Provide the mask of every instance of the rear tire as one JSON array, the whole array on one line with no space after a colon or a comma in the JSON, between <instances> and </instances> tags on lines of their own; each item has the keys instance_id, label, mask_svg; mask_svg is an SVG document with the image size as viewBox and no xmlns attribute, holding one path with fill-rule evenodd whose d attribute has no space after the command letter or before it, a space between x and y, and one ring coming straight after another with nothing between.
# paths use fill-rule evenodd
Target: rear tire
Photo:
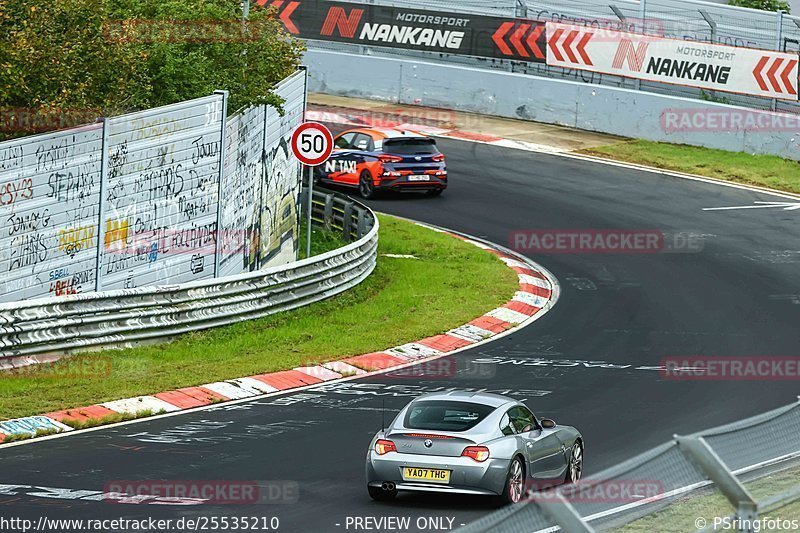
<instances>
[{"instance_id":1,"label":"rear tire","mask_svg":"<svg viewBox=\"0 0 800 533\"><path fill-rule=\"evenodd\" d=\"M368 492L370 496L373 500L380 501L393 501L397 494L397 490L390 491L386 491L379 487L368 486Z\"/></svg>"},{"instance_id":2,"label":"rear tire","mask_svg":"<svg viewBox=\"0 0 800 533\"><path fill-rule=\"evenodd\" d=\"M507 476L503 494L500 497L501 503L505 505L511 505L519 503L523 499L525 488L525 469L521 459L518 455L511 462Z\"/></svg>"},{"instance_id":3,"label":"rear tire","mask_svg":"<svg viewBox=\"0 0 800 533\"><path fill-rule=\"evenodd\" d=\"M427 192L427 196L436 197L440 196L444 191L444 189L434 189Z\"/></svg>"},{"instance_id":4,"label":"rear tire","mask_svg":"<svg viewBox=\"0 0 800 533\"><path fill-rule=\"evenodd\" d=\"M359 192L363 199L367 199L374 198L376 194L375 186L371 175L369 171L365 170L360 174L359 185Z\"/></svg>"}]
</instances>

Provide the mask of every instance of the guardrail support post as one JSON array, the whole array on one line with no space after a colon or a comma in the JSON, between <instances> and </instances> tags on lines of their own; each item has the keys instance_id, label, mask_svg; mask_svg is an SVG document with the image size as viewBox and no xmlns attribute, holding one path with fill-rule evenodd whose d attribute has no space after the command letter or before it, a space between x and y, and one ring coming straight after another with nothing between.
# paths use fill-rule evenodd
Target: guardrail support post
<instances>
[{"instance_id":1,"label":"guardrail support post","mask_svg":"<svg viewBox=\"0 0 800 533\"><path fill-rule=\"evenodd\" d=\"M712 480L717 487L736 509L736 516L751 525L758 518L758 506L756 501L749 492L733 474L720 458L702 437L680 437L674 436L680 450L706 475ZM748 528L741 531L752 532L753 528Z\"/></svg>"},{"instance_id":2,"label":"guardrail support post","mask_svg":"<svg viewBox=\"0 0 800 533\"><path fill-rule=\"evenodd\" d=\"M537 502L537 506L549 519L560 527L561 531L573 533L594 533L594 529L588 524L568 501L560 494L554 494L548 497L546 501L541 502Z\"/></svg>"},{"instance_id":3,"label":"guardrail support post","mask_svg":"<svg viewBox=\"0 0 800 533\"><path fill-rule=\"evenodd\" d=\"M360 239L366 232L366 223L365 214L362 209L357 209L357 238Z\"/></svg>"},{"instance_id":4,"label":"guardrail support post","mask_svg":"<svg viewBox=\"0 0 800 533\"><path fill-rule=\"evenodd\" d=\"M323 223L325 230L330 231L333 224L333 208L334 196L329 193L325 195L325 201L323 219Z\"/></svg>"},{"instance_id":5,"label":"guardrail support post","mask_svg":"<svg viewBox=\"0 0 800 533\"><path fill-rule=\"evenodd\" d=\"M352 222L353 202L346 202L344 206L343 217L343 239L347 242L351 242L352 226Z\"/></svg>"}]
</instances>

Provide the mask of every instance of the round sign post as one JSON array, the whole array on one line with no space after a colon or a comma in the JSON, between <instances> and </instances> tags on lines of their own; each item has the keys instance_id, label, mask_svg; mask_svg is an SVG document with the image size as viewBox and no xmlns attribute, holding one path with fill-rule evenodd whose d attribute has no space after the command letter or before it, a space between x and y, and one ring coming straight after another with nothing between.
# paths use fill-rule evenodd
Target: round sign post
<instances>
[{"instance_id":1,"label":"round sign post","mask_svg":"<svg viewBox=\"0 0 800 533\"><path fill-rule=\"evenodd\" d=\"M309 170L308 175L307 229L306 257L311 257L311 233L313 197L313 178L311 167L319 166L327 161L333 150L333 135L327 127L317 122L305 122L294 130L291 140L291 147L294 154L301 163Z\"/></svg>"}]
</instances>

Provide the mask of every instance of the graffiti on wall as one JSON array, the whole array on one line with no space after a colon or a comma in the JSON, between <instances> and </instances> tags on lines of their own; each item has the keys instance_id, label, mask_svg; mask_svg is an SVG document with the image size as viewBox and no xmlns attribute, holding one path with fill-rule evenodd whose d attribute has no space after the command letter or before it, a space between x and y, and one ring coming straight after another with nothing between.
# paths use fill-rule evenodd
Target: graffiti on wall
<instances>
[{"instance_id":1,"label":"graffiti on wall","mask_svg":"<svg viewBox=\"0 0 800 533\"><path fill-rule=\"evenodd\" d=\"M101 164L102 126L88 126L53 134L32 136L0 144L0 291L3 301L81 293L94 290L96 257L99 188Z\"/></svg>"},{"instance_id":2,"label":"graffiti on wall","mask_svg":"<svg viewBox=\"0 0 800 533\"><path fill-rule=\"evenodd\" d=\"M217 193L220 168L221 140L222 95L198 100L188 107L185 103L109 120L108 172L104 192L104 220L105 230L101 269L101 289L118 289L149 285L181 283L213 276L213 270L206 265L213 265L216 246Z\"/></svg>"},{"instance_id":3,"label":"graffiti on wall","mask_svg":"<svg viewBox=\"0 0 800 533\"><path fill-rule=\"evenodd\" d=\"M265 166L266 174L261 199L260 236L260 258L259 262L261 266L284 263L296 259L299 247L299 226L300 208L299 203L302 184L301 166L290 150L291 135L294 130L303 120L305 79L303 75L298 74L281 83L276 92L285 99L283 115L271 108L267 111L267 147L265 155Z\"/></svg>"},{"instance_id":4,"label":"graffiti on wall","mask_svg":"<svg viewBox=\"0 0 800 533\"><path fill-rule=\"evenodd\" d=\"M258 267L259 247L259 218L261 190L264 172L263 163L264 121L265 109L261 106L250 108L229 119L226 132L226 170L222 188L221 206L222 212L221 220L220 249L222 254L220 263L221 275L237 274L241 272L254 270Z\"/></svg>"},{"instance_id":5,"label":"graffiti on wall","mask_svg":"<svg viewBox=\"0 0 800 533\"><path fill-rule=\"evenodd\" d=\"M224 116L224 96L220 94L109 119L102 123L0 143L0 303L43 297L61 297L93 291L182 283L244 272L293 261L298 250L300 167L287 148L292 130L300 123L304 107L305 73L300 71L277 86L276 91L285 101L283 113L261 105L227 120Z\"/></svg>"}]
</instances>

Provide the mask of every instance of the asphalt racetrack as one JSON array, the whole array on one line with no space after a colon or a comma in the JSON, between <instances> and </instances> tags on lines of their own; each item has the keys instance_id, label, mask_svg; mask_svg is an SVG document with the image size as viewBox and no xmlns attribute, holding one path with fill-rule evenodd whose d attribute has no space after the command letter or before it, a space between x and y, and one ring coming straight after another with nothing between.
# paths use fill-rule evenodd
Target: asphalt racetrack
<instances>
[{"instance_id":1,"label":"asphalt racetrack","mask_svg":"<svg viewBox=\"0 0 800 533\"><path fill-rule=\"evenodd\" d=\"M707 211L703 208L751 206L757 201L782 201L767 194L558 157L458 141L439 141L440 149L447 155L451 186L441 197L391 196L369 202L374 209L466 232L511 247L511 233L521 230L602 230L686 232L702 235L702 245L667 253L576 253L528 254L558 277L563 293L554 309L534 324L494 342L450 357L456 371L423 377L384 376L320 386L306 391L1 449L0 516L28 518L84 518L279 517L279 531L417 531L457 527L494 510L494 504L483 498L401 494L394 503L371 502L364 484L364 457L371 437L380 426L383 404L389 417L417 394L448 388L487 389L520 398L538 415L580 428L586 440L586 474L594 473L672 437L749 416L796 401L797 381L674 380L654 370L665 358L691 356L795 357L800 343L800 211L774 208ZM279 504L196 506L109 503L85 498L119 480L278 480L300 488L298 497ZM363 521L367 518L392 517L392 522ZM397 529L403 517L410 517L409 528Z\"/></svg>"}]
</instances>

